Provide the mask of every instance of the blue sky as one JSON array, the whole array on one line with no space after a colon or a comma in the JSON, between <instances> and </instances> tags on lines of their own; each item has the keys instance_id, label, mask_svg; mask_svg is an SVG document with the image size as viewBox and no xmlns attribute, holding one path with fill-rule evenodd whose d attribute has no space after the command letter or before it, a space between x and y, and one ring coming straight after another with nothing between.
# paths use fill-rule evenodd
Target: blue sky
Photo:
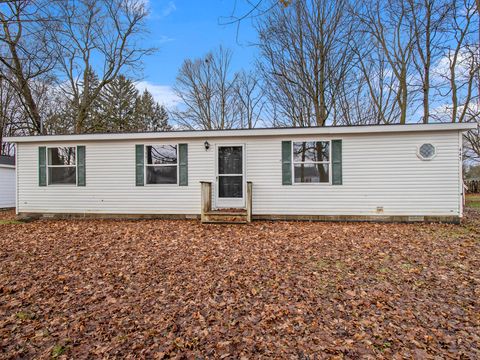
<instances>
[{"instance_id":1,"label":"blue sky","mask_svg":"<svg viewBox=\"0 0 480 360\"><path fill-rule=\"evenodd\" d=\"M237 32L237 24L223 26L222 22L234 11L236 0L149 0L150 15L146 23L150 33L145 45L159 48L156 54L144 58L144 65L143 80L139 82L138 89L148 88L158 101L170 106L175 105L176 101L175 97L171 90L175 80L178 70L185 59L200 57L221 45L233 50L232 71L250 68L253 64L258 50L251 45L256 39L256 32L249 20L242 21ZM242 13L246 8L247 4L242 0L237 0L237 14Z\"/></svg>"}]
</instances>

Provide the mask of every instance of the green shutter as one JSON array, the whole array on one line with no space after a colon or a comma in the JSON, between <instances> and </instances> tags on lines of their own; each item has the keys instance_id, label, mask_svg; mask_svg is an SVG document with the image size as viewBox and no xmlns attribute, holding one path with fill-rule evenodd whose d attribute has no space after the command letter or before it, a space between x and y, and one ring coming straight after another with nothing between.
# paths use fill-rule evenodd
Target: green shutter
<instances>
[{"instance_id":1,"label":"green shutter","mask_svg":"<svg viewBox=\"0 0 480 360\"><path fill-rule=\"evenodd\" d=\"M332 184L335 185L342 185L343 181L342 180L342 140L332 140Z\"/></svg>"},{"instance_id":2,"label":"green shutter","mask_svg":"<svg viewBox=\"0 0 480 360\"><path fill-rule=\"evenodd\" d=\"M136 186L144 186L144 157L145 159L144 152L144 145L136 145Z\"/></svg>"},{"instance_id":3,"label":"green shutter","mask_svg":"<svg viewBox=\"0 0 480 360\"><path fill-rule=\"evenodd\" d=\"M85 146L77 146L77 186L86 186L86 181L85 174L86 176L85 165Z\"/></svg>"},{"instance_id":4,"label":"green shutter","mask_svg":"<svg viewBox=\"0 0 480 360\"><path fill-rule=\"evenodd\" d=\"M179 186L188 186L188 144L179 144L178 154L179 162Z\"/></svg>"},{"instance_id":5,"label":"green shutter","mask_svg":"<svg viewBox=\"0 0 480 360\"><path fill-rule=\"evenodd\" d=\"M38 167L39 185L40 186L46 186L47 184L47 176L46 155L46 147L39 147Z\"/></svg>"},{"instance_id":6,"label":"green shutter","mask_svg":"<svg viewBox=\"0 0 480 360\"><path fill-rule=\"evenodd\" d=\"M282 184L285 185L292 185L292 142L290 141L282 141Z\"/></svg>"}]
</instances>

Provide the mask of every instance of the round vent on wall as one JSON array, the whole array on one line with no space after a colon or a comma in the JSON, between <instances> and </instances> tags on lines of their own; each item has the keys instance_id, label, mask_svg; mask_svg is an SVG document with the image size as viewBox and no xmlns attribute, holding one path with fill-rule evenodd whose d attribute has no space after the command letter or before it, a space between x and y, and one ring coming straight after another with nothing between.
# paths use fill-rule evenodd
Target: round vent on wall
<instances>
[{"instance_id":1,"label":"round vent on wall","mask_svg":"<svg viewBox=\"0 0 480 360\"><path fill-rule=\"evenodd\" d=\"M420 146L418 150L418 156L423 160L430 160L434 158L436 154L436 150L435 146L429 143L425 143Z\"/></svg>"}]
</instances>

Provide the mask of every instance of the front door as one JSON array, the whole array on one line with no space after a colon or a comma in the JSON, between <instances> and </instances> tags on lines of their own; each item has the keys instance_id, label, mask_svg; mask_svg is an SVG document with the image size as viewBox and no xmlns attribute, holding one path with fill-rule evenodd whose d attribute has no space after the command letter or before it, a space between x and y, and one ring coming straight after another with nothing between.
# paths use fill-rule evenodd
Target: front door
<instances>
[{"instance_id":1,"label":"front door","mask_svg":"<svg viewBox=\"0 0 480 360\"><path fill-rule=\"evenodd\" d=\"M217 184L216 189L216 208L241 208L245 207L245 176L244 172L245 166L244 145L219 145L216 147L217 151L216 157L217 159L216 169L217 173L216 180Z\"/></svg>"}]
</instances>

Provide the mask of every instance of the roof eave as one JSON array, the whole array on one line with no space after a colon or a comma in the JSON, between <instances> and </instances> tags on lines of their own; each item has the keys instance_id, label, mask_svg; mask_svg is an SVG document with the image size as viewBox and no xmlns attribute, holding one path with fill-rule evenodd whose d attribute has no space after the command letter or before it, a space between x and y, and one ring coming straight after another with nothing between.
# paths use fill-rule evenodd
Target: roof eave
<instances>
[{"instance_id":1,"label":"roof eave","mask_svg":"<svg viewBox=\"0 0 480 360\"><path fill-rule=\"evenodd\" d=\"M170 139L179 138L207 138L230 137L248 137L271 136L294 135L321 135L381 133L404 132L435 131L465 131L477 128L477 123L438 123L436 124L418 124L396 125L385 125L322 127L282 128L256 129L214 130L176 131L141 133L114 133L92 134L56 135L31 136L19 137L8 137L4 138L4 142L14 143L37 142L84 141L134 140L160 138Z\"/></svg>"}]
</instances>

